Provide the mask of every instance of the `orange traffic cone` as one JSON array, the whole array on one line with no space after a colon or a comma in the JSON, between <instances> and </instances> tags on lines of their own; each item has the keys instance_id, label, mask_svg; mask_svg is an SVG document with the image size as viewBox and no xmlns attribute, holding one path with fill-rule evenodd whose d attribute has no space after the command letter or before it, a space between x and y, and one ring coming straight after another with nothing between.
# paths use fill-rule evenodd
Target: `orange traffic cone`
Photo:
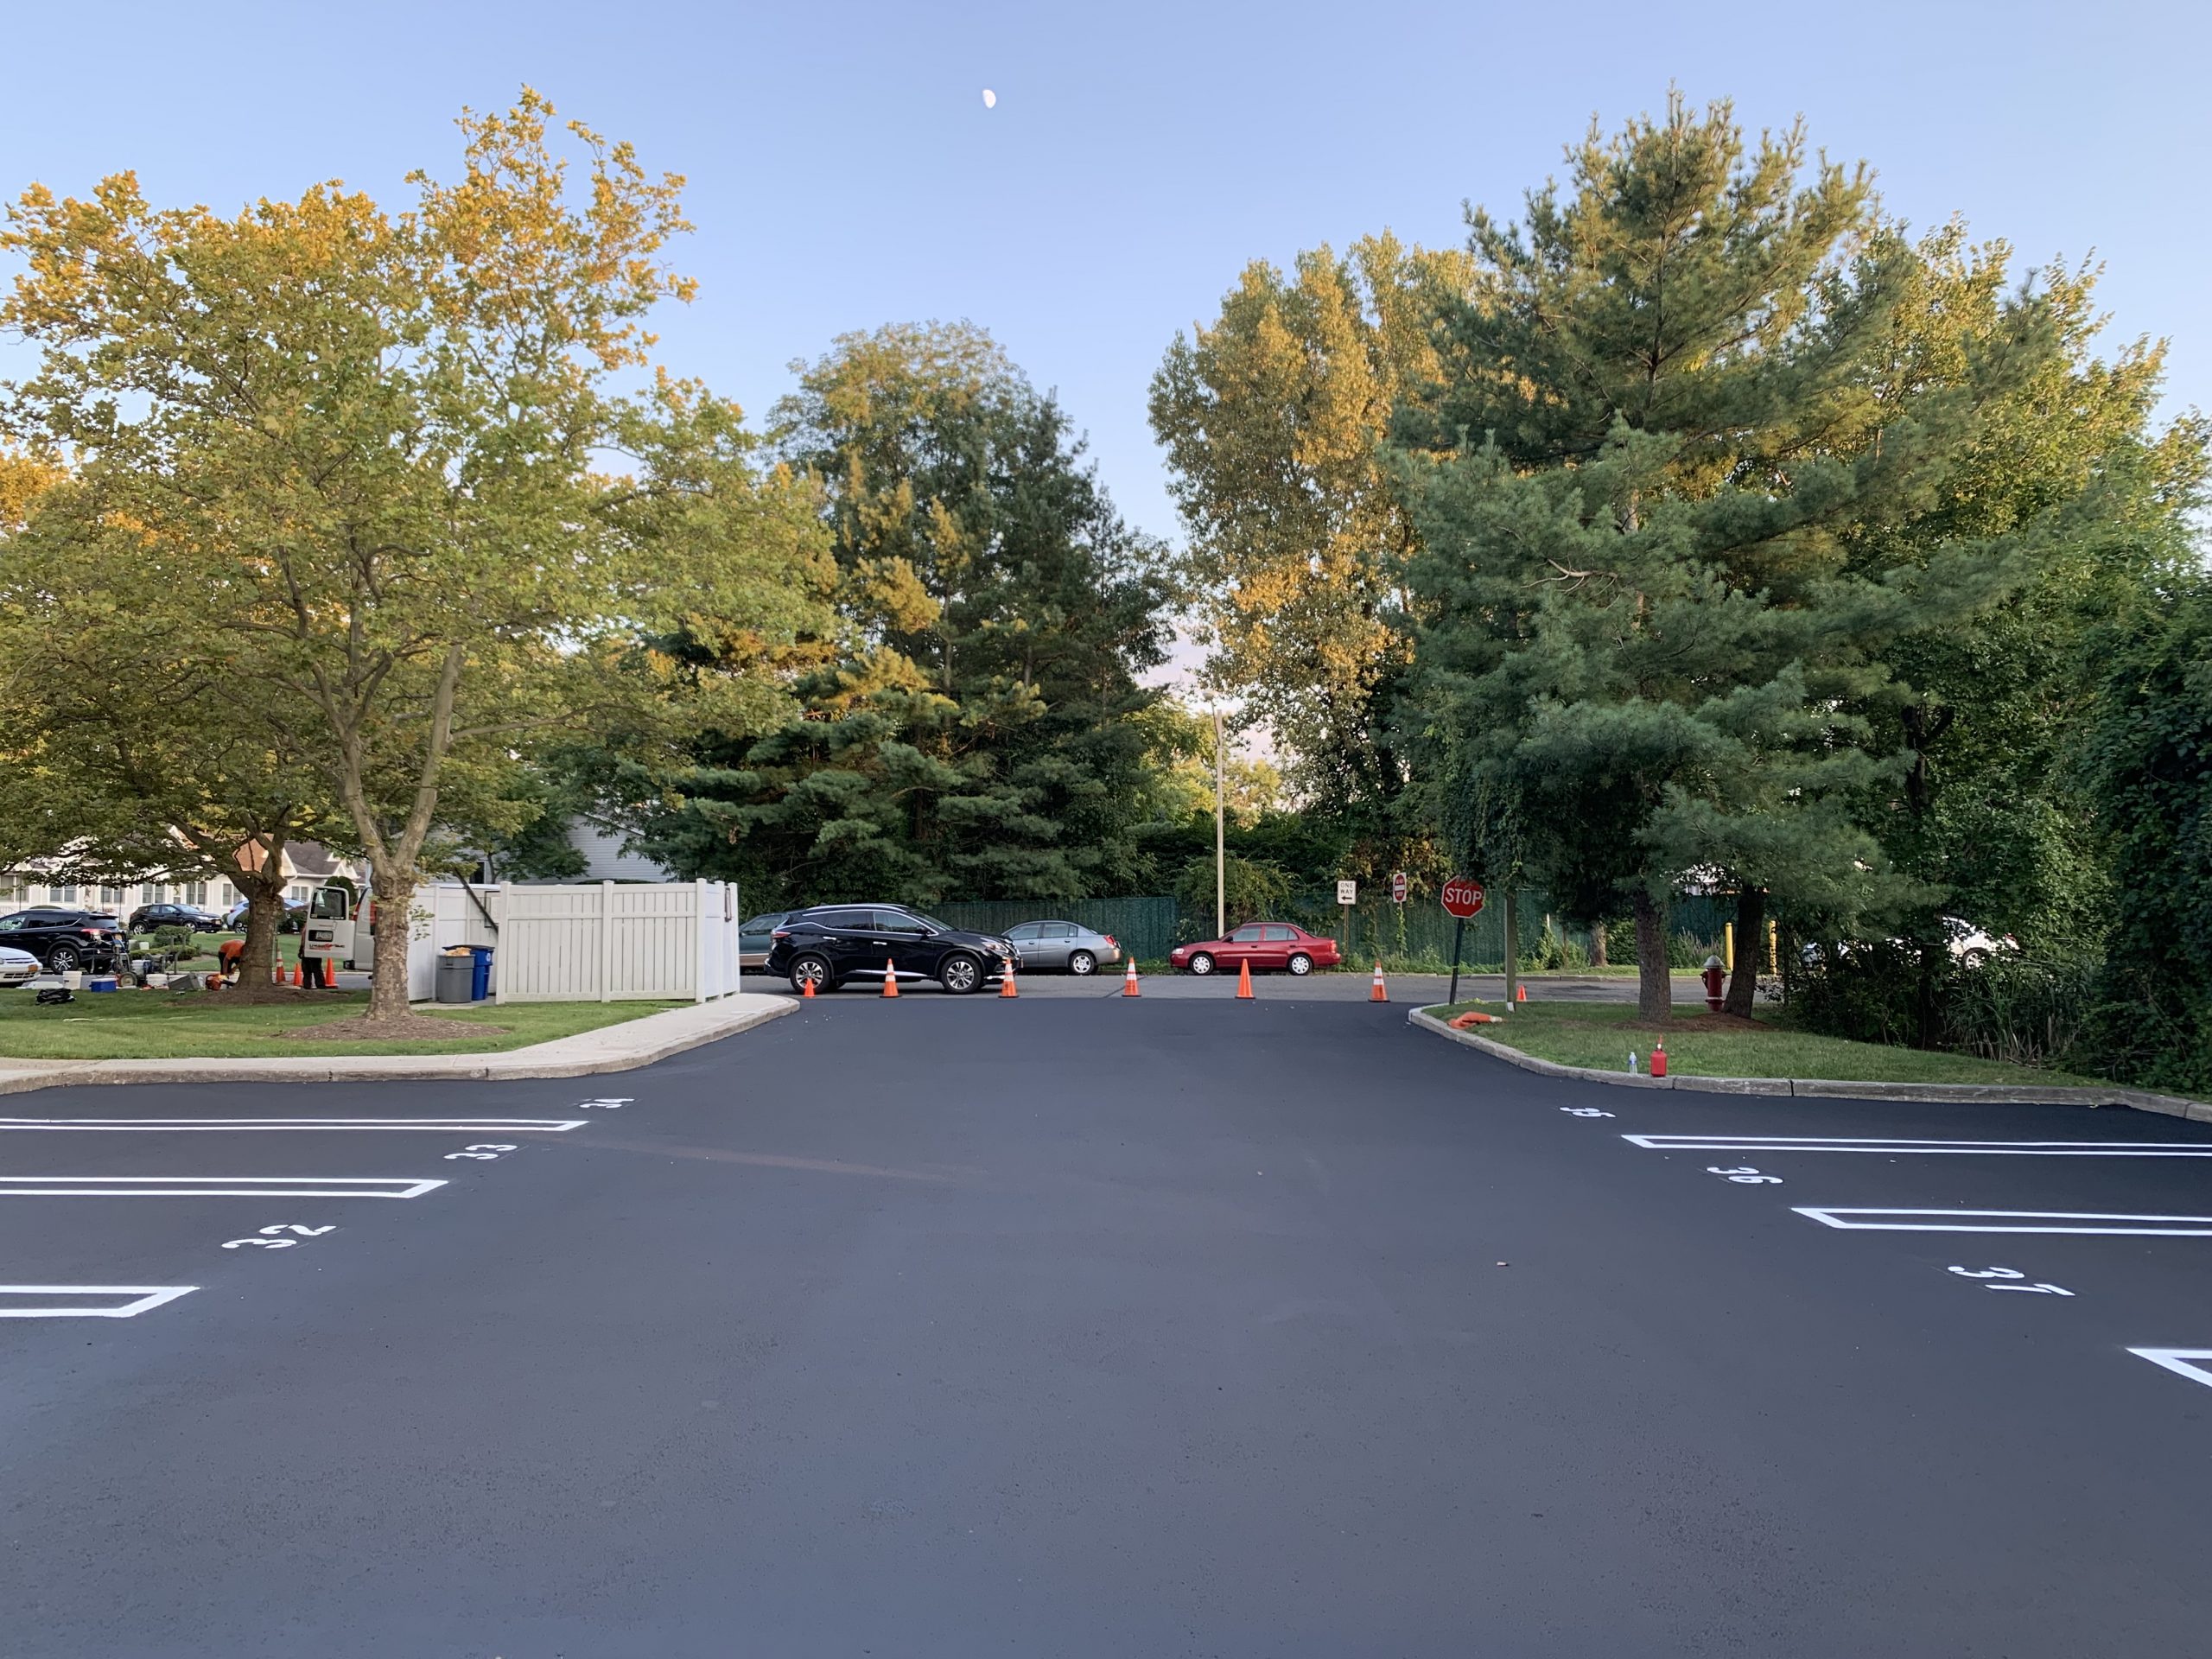
<instances>
[{"instance_id":1,"label":"orange traffic cone","mask_svg":"<svg viewBox=\"0 0 2212 1659\"><path fill-rule=\"evenodd\" d=\"M299 988L303 986L303 970L296 962L293 966L290 982L293 987Z\"/></svg>"},{"instance_id":2,"label":"orange traffic cone","mask_svg":"<svg viewBox=\"0 0 2212 1659\"><path fill-rule=\"evenodd\" d=\"M896 983L894 965L891 959L887 959L886 975L882 994L884 997L896 998L899 994Z\"/></svg>"},{"instance_id":3,"label":"orange traffic cone","mask_svg":"<svg viewBox=\"0 0 2212 1659\"><path fill-rule=\"evenodd\" d=\"M1381 963L1377 959L1370 989L1370 1001L1386 1003L1389 1001Z\"/></svg>"},{"instance_id":4,"label":"orange traffic cone","mask_svg":"<svg viewBox=\"0 0 2212 1659\"><path fill-rule=\"evenodd\" d=\"M1122 994L1124 998L1140 997L1138 970L1133 955L1128 962L1123 990Z\"/></svg>"},{"instance_id":5,"label":"orange traffic cone","mask_svg":"<svg viewBox=\"0 0 2212 1659\"><path fill-rule=\"evenodd\" d=\"M1239 1000L1253 1000L1254 995L1249 962L1240 963L1240 974L1236 995Z\"/></svg>"},{"instance_id":6,"label":"orange traffic cone","mask_svg":"<svg viewBox=\"0 0 2212 1659\"><path fill-rule=\"evenodd\" d=\"M1516 1001L1522 1003L1526 1003L1528 1000L1527 991L1525 982L1516 985Z\"/></svg>"},{"instance_id":7,"label":"orange traffic cone","mask_svg":"<svg viewBox=\"0 0 2212 1659\"><path fill-rule=\"evenodd\" d=\"M810 976L802 980L802 1000L812 1000L816 995L814 979Z\"/></svg>"},{"instance_id":8,"label":"orange traffic cone","mask_svg":"<svg viewBox=\"0 0 2212 1659\"><path fill-rule=\"evenodd\" d=\"M1015 964L1008 960L1002 973L1000 996L1001 1000L1015 998L1018 995L1015 984Z\"/></svg>"}]
</instances>

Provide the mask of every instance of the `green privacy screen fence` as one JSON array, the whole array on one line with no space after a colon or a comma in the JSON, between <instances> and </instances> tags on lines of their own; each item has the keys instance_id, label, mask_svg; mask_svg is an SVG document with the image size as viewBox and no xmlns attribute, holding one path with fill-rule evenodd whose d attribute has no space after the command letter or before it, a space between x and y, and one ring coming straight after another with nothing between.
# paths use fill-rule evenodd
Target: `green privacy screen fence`
<instances>
[{"instance_id":1,"label":"green privacy screen fence","mask_svg":"<svg viewBox=\"0 0 2212 1659\"><path fill-rule=\"evenodd\" d=\"M1033 900L975 901L936 905L930 912L955 927L995 933L1031 920L1066 920L1112 935L1125 950L1147 961L1164 957L1174 944L1211 936L1213 917L1185 915L1172 896L1144 896L1070 901ZM1344 942L1346 959L1354 964L1379 957L1446 965L1450 961L1454 922L1432 898L1402 906L1367 901L1346 914L1334 904L1334 887L1316 887L1294 896L1285 918ZM1591 941L1587 929L1568 926L1549 912L1545 893L1527 890L1519 894L1516 919L1522 963L1567 968L1586 963ZM1677 894L1669 909L1673 957L1678 967L1694 967L1719 945L1724 924L1733 918L1733 898ZM1494 892L1484 911L1468 922L1461 961L1495 965L1503 961L1503 906ZM1624 927L1611 937L1609 956L1616 964L1632 963L1636 951L1632 934Z\"/></svg>"},{"instance_id":2,"label":"green privacy screen fence","mask_svg":"<svg viewBox=\"0 0 2212 1659\"><path fill-rule=\"evenodd\" d=\"M954 927L995 933L1031 920L1060 920L1072 922L1112 936L1124 950L1143 959L1164 957L1177 940L1178 905L1173 898L1153 896L1063 901L1042 900L969 901L930 906L930 913Z\"/></svg>"}]
</instances>

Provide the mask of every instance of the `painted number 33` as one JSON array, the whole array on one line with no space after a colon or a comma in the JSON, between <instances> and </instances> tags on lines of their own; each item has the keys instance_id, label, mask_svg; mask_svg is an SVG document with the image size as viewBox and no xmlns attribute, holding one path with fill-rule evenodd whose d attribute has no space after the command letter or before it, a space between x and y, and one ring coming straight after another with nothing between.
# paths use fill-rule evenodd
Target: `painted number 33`
<instances>
[{"instance_id":1,"label":"painted number 33","mask_svg":"<svg viewBox=\"0 0 2212 1659\"><path fill-rule=\"evenodd\" d=\"M295 1247L302 1237L319 1236L337 1230L334 1224L312 1227L294 1224L278 1224L257 1229L257 1236L233 1239L224 1243L220 1248L230 1249L250 1247L265 1249L283 1249Z\"/></svg>"}]
</instances>

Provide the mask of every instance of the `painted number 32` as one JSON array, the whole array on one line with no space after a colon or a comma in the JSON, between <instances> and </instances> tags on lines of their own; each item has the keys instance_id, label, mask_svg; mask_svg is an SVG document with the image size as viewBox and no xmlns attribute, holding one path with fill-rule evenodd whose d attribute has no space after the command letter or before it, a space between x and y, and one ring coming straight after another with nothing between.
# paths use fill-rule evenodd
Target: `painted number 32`
<instances>
[{"instance_id":1,"label":"painted number 32","mask_svg":"<svg viewBox=\"0 0 2212 1659\"><path fill-rule=\"evenodd\" d=\"M1720 1176L1733 1183L1745 1185L1782 1184L1782 1178L1763 1173L1752 1166L1707 1166L1707 1173Z\"/></svg>"},{"instance_id":2,"label":"painted number 32","mask_svg":"<svg viewBox=\"0 0 2212 1659\"><path fill-rule=\"evenodd\" d=\"M461 1151L443 1154L447 1160L494 1160L499 1155L518 1149L514 1145L500 1143L479 1143L472 1145Z\"/></svg>"}]
</instances>

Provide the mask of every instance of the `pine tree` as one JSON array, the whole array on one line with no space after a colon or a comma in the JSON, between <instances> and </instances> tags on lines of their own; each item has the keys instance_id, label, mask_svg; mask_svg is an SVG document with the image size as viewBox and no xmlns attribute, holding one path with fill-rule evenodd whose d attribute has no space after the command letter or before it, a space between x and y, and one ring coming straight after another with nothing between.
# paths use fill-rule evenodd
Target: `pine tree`
<instances>
[{"instance_id":1,"label":"pine tree","mask_svg":"<svg viewBox=\"0 0 2212 1659\"><path fill-rule=\"evenodd\" d=\"M1573 156L1573 187L1532 193L1521 226L1471 215L1474 283L1440 308L1440 378L1396 423L1402 480L1423 546L1408 571L1418 623L1418 711L1446 823L1478 797L1512 823L1529 872L1569 915L1597 922L1627 903L1636 915L1643 1017L1669 1013L1665 896L1685 878L1733 887L1749 912L1770 892L1796 916L1848 925L1922 895L1890 863L1857 810L1905 764L1872 752L1867 709L1908 696L1882 652L1910 632L1952 626L1999 600L2013 577L2012 537L1957 537L1901 548L1880 532L1921 514L1975 431L1980 407L2049 353L2041 309L2024 302L1955 374L1904 388L1890 383L1895 311L1915 271L1913 251L1880 219L1866 173L1809 160L1800 128L1747 146L1726 104L1697 118L1675 98L1662 119L1639 118L1608 143L1594 130Z\"/></svg>"},{"instance_id":2,"label":"pine tree","mask_svg":"<svg viewBox=\"0 0 2212 1659\"><path fill-rule=\"evenodd\" d=\"M764 733L709 733L698 746L699 768L662 781L678 804L652 817L644 843L682 872L738 875L762 904L858 899L1074 898L1122 887L1133 879L1132 832L1149 740L1135 718L1153 699L1135 677L1161 659L1162 550L1121 521L1054 400L1036 391L983 332L965 325L891 327L842 338L777 410L785 456L821 480L835 560L833 599L846 629L795 682L802 715Z\"/></svg>"}]
</instances>

